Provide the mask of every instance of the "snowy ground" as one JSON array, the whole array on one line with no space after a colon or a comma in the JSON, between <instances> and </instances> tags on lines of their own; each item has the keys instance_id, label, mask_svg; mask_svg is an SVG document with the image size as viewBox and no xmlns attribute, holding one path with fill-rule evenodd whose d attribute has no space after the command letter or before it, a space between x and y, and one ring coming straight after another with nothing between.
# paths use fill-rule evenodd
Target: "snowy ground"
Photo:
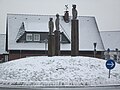
<instances>
[{"instance_id":1,"label":"snowy ground","mask_svg":"<svg viewBox=\"0 0 120 90\"><path fill-rule=\"evenodd\" d=\"M36 85L40 86L44 85L48 86L51 85L55 86L56 85L69 85L84 86L88 86L115 85L120 85L120 64L117 64L116 62L116 67L112 70L111 71L111 78L108 78L108 70L105 65L106 61L101 59L86 57L75 57L65 56L59 57L61 56L52 57L42 56L40 57L30 57L16 60L0 64L0 85Z\"/></svg>"}]
</instances>

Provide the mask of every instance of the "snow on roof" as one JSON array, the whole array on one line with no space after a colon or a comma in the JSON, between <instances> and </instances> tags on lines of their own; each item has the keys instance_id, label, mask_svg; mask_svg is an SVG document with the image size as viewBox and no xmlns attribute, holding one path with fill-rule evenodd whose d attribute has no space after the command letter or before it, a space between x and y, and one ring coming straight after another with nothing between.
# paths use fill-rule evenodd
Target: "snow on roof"
<instances>
[{"instance_id":1,"label":"snow on roof","mask_svg":"<svg viewBox=\"0 0 120 90\"><path fill-rule=\"evenodd\" d=\"M102 39L102 40L104 44L105 49L106 51L109 47L110 49L111 50L115 50L116 48L120 49L120 31L102 31L100 32Z\"/></svg>"},{"instance_id":2,"label":"snow on roof","mask_svg":"<svg viewBox=\"0 0 120 90\"><path fill-rule=\"evenodd\" d=\"M5 52L5 48L6 36L5 34L0 34L0 54L3 54Z\"/></svg>"},{"instance_id":3,"label":"snow on roof","mask_svg":"<svg viewBox=\"0 0 120 90\"><path fill-rule=\"evenodd\" d=\"M25 31L32 32L49 32L48 28L48 24L40 22L25 22Z\"/></svg>"},{"instance_id":4,"label":"snow on roof","mask_svg":"<svg viewBox=\"0 0 120 90\"><path fill-rule=\"evenodd\" d=\"M56 17L55 15L38 15L16 14L9 14L7 15L8 19L8 49L11 50L45 50L45 44L43 43L17 43L15 39L16 39L17 34L22 23L23 22L25 23L26 31L44 31L48 31L48 26L49 18L53 18L53 21L55 21ZM99 32L95 18L96 17L86 16L78 16L79 24L79 50L90 50L88 51L92 50L93 52L93 43L97 43L97 50L99 51L103 51L104 49L103 45ZM60 31L64 33L69 40L71 41L71 19L69 23L65 23L63 17L64 16L60 16ZM71 44L61 44L61 50L71 50Z\"/></svg>"}]
</instances>

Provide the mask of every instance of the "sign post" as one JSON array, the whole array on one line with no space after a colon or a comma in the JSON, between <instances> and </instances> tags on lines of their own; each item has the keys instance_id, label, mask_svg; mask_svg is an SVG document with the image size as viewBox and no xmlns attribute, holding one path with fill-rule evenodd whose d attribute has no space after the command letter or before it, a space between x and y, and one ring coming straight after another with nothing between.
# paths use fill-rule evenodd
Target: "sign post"
<instances>
[{"instance_id":1,"label":"sign post","mask_svg":"<svg viewBox=\"0 0 120 90\"><path fill-rule=\"evenodd\" d=\"M111 60L107 60L106 65L107 69L109 69L109 77L107 78L110 78L110 74L111 68L112 70L115 66L115 61L110 59Z\"/></svg>"},{"instance_id":2,"label":"sign post","mask_svg":"<svg viewBox=\"0 0 120 90\"><path fill-rule=\"evenodd\" d=\"M110 78L110 73L111 69L109 69L109 74L108 78Z\"/></svg>"}]
</instances>

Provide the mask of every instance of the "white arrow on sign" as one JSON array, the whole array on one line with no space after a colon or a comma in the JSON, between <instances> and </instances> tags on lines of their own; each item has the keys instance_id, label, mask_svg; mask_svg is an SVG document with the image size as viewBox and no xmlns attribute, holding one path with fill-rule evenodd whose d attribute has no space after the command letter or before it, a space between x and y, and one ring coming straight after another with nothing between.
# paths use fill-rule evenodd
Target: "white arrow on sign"
<instances>
[{"instance_id":1,"label":"white arrow on sign","mask_svg":"<svg viewBox=\"0 0 120 90\"><path fill-rule=\"evenodd\" d=\"M114 63L112 61L111 63L107 63L108 66L109 64L112 68L114 65Z\"/></svg>"}]
</instances>

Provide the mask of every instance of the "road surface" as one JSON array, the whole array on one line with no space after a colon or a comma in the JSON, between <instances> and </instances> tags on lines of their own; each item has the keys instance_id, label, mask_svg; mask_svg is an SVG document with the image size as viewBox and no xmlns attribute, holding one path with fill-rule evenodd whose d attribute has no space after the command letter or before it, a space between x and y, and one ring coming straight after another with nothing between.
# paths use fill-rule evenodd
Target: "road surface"
<instances>
[{"instance_id":1,"label":"road surface","mask_svg":"<svg viewBox=\"0 0 120 90\"><path fill-rule=\"evenodd\" d=\"M118 87L92 87L78 88L6 88L4 87L0 88L0 90L120 90L120 86Z\"/></svg>"}]
</instances>

